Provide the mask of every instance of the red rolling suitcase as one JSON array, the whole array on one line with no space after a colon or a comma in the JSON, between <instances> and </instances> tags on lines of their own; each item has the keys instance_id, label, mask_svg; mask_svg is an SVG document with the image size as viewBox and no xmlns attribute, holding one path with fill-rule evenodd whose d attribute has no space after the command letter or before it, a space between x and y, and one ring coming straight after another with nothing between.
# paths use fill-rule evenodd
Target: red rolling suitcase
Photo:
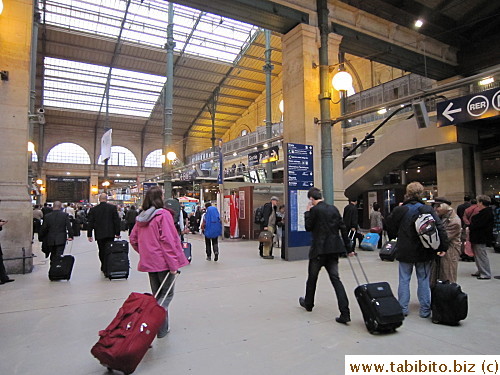
<instances>
[{"instance_id":1,"label":"red rolling suitcase","mask_svg":"<svg viewBox=\"0 0 500 375\"><path fill-rule=\"evenodd\" d=\"M116 316L105 330L99 332L100 337L97 343L92 347L91 351L92 355L98 359L102 365L106 366L110 370L117 370L127 374L132 374L146 353L155 337L165 320L167 312L157 301L155 296L148 293L137 293L133 292L127 299L119 310ZM171 283L165 297L167 296L174 284L179 273L177 273ZM161 290L168 276L163 281L157 293Z\"/></svg>"}]
</instances>

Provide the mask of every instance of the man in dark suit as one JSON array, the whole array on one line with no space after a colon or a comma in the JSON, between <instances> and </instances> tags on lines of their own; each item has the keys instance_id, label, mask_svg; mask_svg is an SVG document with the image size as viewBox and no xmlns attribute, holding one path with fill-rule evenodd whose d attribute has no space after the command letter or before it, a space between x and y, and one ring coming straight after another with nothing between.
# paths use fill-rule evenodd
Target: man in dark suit
<instances>
[{"instance_id":1,"label":"man in dark suit","mask_svg":"<svg viewBox=\"0 0 500 375\"><path fill-rule=\"evenodd\" d=\"M321 191L313 187L308 192L309 203L305 214L305 226L306 230L312 232L312 242L309 254L308 277L306 284L306 292L305 297L299 297L299 304L308 311L312 311L314 304L314 299L319 272L324 266L328 273L336 294L339 308L341 315L336 318L336 322L345 324L350 321L349 301L343 285L340 279L338 269L338 263L339 255L347 252L350 255L354 254L348 236L346 227L338 210L335 206L327 204L323 201Z\"/></svg>"},{"instance_id":2,"label":"man in dark suit","mask_svg":"<svg viewBox=\"0 0 500 375\"><path fill-rule=\"evenodd\" d=\"M355 240L357 237L359 245L360 245L364 238L363 234L358 231L359 227L358 220L357 198L349 198L349 204L344 208L343 215L343 220L346 226L348 231L352 231L355 232L355 237L352 245L354 251L355 245Z\"/></svg>"},{"instance_id":3,"label":"man in dark suit","mask_svg":"<svg viewBox=\"0 0 500 375\"><path fill-rule=\"evenodd\" d=\"M43 242L42 246L46 255L50 254L50 258L51 262L63 255L65 247L66 240L71 241L73 240L73 233L69 215L61 210L62 206L61 202L55 201L53 205L53 211L44 216L43 223L39 232L38 239Z\"/></svg>"},{"instance_id":4,"label":"man in dark suit","mask_svg":"<svg viewBox=\"0 0 500 375\"><path fill-rule=\"evenodd\" d=\"M93 231L95 231L95 238L97 242L99 251L99 257L101 264L101 271L106 274L107 265L106 262L107 256L106 247L107 243L112 242L116 238L120 238L120 220L118 215L116 206L107 203L107 193L102 193L99 197L100 204L90 209L88 216L88 226L87 235L89 243L93 241Z\"/></svg>"}]
</instances>

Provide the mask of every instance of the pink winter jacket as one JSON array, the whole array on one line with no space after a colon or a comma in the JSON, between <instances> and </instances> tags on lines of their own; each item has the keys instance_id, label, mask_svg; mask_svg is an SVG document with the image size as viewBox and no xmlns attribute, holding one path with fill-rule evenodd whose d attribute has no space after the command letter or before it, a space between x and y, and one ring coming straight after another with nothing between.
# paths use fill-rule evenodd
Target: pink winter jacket
<instances>
[{"instance_id":1,"label":"pink winter jacket","mask_svg":"<svg viewBox=\"0 0 500 375\"><path fill-rule=\"evenodd\" d=\"M178 234L173 221L172 215L166 209L156 209L152 207L137 216L135 225L132 231L129 239L132 246L140 255L140 259L138 265L138 270L144 272L176 271L180 268L189 264L187 259L184 254Z\"/></svg>"}]
</instances>

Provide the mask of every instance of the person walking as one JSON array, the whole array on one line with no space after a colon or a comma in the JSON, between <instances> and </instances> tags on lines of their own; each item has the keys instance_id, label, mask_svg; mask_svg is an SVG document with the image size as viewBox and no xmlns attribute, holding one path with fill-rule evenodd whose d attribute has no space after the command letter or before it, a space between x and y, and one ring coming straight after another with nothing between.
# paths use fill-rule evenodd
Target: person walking
<instances>
[{"instance_id":1,"label":"person walking","mask_svg":"<svg viewBox=\"0 0 500 375\"><path fill-rule=\"evenodd\" d=\"M214 261L218 261L219 255L218 237L222 235L222 226L219 213L216 207L212 206L208 201L205 205L206 211L202 218L201 228L203 233L205 237L206 255L207 255L206 260L210 261L211 259L212 249L214 254Z\"/></svg>"},{"instance_id":2,"label":"person walking","mask_svg":"<svg viewBox=\"0 0 500 375\"><path fill-rule=\"evenodd\" d=\"M95 239L97 243L99 251L98 253L101 264L101 270L106 277L107 263L107 256L106 245L110 242L114 241L114 238L120 238L120 221L116 206L107 203L107 193L103 193L99 195L99 205L96 206L90 209L87 219L88 223L87 237L89 242L93 242L93 231L95 231Z\"/></svg>"},{"instance_id":3,"label":"person walking","mask_svg":"<svg viewBox=\"0 0 500 375\"><path fill-rule=\"evenodd\" d=\"M360 245L364 238L363 234L359 232L358 215L357 203L358 203L356 198L350 197L348 205L344 207L343 216L343 220L348 230L354 232L355 236L352 245L354 251L356 239L358 239L358 244Z\"/></svg>"},{"instance_id":4,"label":"person walking","mask_svg":"<svg viewBox=\"0 0 500 375\"><path fill-rule=\"evenodd\" d=\"M415 268L418 283L417 294L420 305L419 317L428 318L431 314L431 293L430 286L431 264L436 254L443 257L448 248L448 237L440 219L432 207L425 205L421 198L425 188L418 182L413 182L407 185L405 199L402 205L396 207L388 217L386 221L389 239L398 239L398 249L396 258L399 262L399 275L398 300L406 317L409 313L410 289L410 282L413 270ZM436 223L440 244L437 250L425 248L420 240L415 227L415 218L420 213L431 214Z\"/></svg>"},{"instance_id":5,"label":"person walking","mask_svg":"<svg viewBox=\"0 0 500 375\"><path fill-rule=\"evenodd\" d=\"M9 278L9 277L6 271L3 261L3 254L2 249L0 244L0 285L15 281L14 279ZM1 219L0 220L0 231L2 231L4 226L8 221Z\"/></svg>"},{"instance_id":6,"label":"person walking","mask_svg":"<svg viewBox=\"0 0 500 375\"><path fill-rule=\"evenodd\" d=\"M477 198L477 213L471 217L469 231L470 241L473 248L475 261L478 271L471 276L477 276L477 279L482 280L491 279L491 272L489 260L488 258L487 247L492 245L493 239L494 216L492 208L490 207L491 201L490 197L486 195L479 195Z\"/></svg>"},{"instance_id":7,"label":"person walking","mask_svg":"<svg viewBox=\"0 0 500 375\"><path fill-rule=\"evenodd\" d=\"M382 245L383 225L383 217L380 211L380 207L378 203L374 202L372 208L373 206L373 211L371 212L369 217L370 221L370 228L374 230L379 234L378 249L381 249Z\"/></svg>"},{"instance_id":8,"label":"person walking","mask_svg":"<svg viewBox=\"0 0 500 375\"><path fill-rule=\"evenodd\" d=\"M133 228L130 237L131 246L139 253L138 271L148 273L152 294L156 294L164 279L168 278L157 296L158 302L164 298L169 286L179 269L189 264L184 254L171 211L164 208L163 193L161 187L153 186L147 192L142 207L142 211L137 217L136 224ZM156 337L163 338L170 330L168 315L158 333ZM161 304L167 310L174 295L174 286Z\"/></svg>"},{"instance_id":9,"label":"person walking","mask_svg":"<svg viewBox=\"0 0 500 375\"><path fill-rule=\"evenodd\" d=\"M439 265L439 280L448 281L455 284L457 280L458 263L461 252L461 221L459 217L451 206L451 201L444 197L437 197L432 204L434 209L442 221L444 229L445 229L448 237L449 245L447 252L440 260ZM434 261L431 282L431 286L435 284L438 276L437 263Z\"/></svg>"},{"instance_id":10,"label":"person walking","mask_svg":"<svg viewBox=\"0 0 500 375\"><path fill-rule=\"evenodd\" d=\"M335 206L327 204L323 201L321 191L313 186L308 192L308 196L309 202L305 214L305 227L307 231L312 232L312 242L309 253L308 277L306 284L306 290L305 297L299 297L299 304L308 311L312 311L314 304L314 300L318 275L322 267L325 267L337 297L338 307L340 311L340 316L336 318L336 322L347 324L350 320L350 313L348 297L339 276L338 266L339 254L347 253L352 256L353 250L350 244L346 227L338 210Z\"/></svg>"},{"instance_id":11,"label":"person walking","mask_svg":"<svg viewBox=\"0 0 500 375\"><path fill-rule=\"evenodd\" d=\"M43 246L46 256L50 255L50 261L52 262L63 255L66 243L67 240L72 242L73 238L73 231L69 215L63 211L61 202L55 201L53 205L53 211L44 218L43 223L39 232L38 239L43 242Z\"/></svg>"},{"instance_id":12,"label":"person walking","mask_svg":"<svg viewBox=\"0 0 500 375\"><path fill-rule=\"evenodd\" d=\"M132 230L136 222L136 218L138 215L135 205L132 205L127 211L125 214L125 219L127 223L128 231L128 235L130 236Z\"/></svg>"},{"instance_id":13,"label":"person walking","mask_svg":"<svg viewBox=\"0 0 500 375\"><path fill-rule=\"evenodd\" d=\"M35 233L38 233L41 227L43 217L43 213L39 205L35 205L33 211L33 237Z\"/></svg>"},{"instance_id":14,"label":"person walking","mask_svg":"<svg viewBox=\"0 0 500 375\"><path fill-rule=\"evenodd\" d=\"M260 231L267 231L271 232L272 237L276 230L276 215L278 206L279 198L275 196L272 196L270 202L265 203L263 207L263 220L260 225ZM269 243L259 243L259 255L265 259L274 259L274 256L272 255L273 245L272 241Z\"/></svg>"}]
</instances>

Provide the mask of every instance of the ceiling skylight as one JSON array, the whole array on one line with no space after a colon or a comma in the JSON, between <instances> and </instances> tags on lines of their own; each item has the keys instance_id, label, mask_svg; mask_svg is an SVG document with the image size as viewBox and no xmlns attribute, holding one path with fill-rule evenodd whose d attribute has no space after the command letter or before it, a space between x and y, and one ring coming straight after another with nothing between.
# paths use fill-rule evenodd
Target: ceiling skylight
<instances>
[{"instance_id":1,"label":"ceiling skylight","mask_svg":"<svg viewBox=\"0 0 500 375\"><path fill-rule=\"evenodd\" d=\"M105 89L109 68L101 66L77 62L46 57L44 61L45 66L44 87L44 105L63 108L106 112L106 106ZM109 113L145 117L149 117L165 82L165 77L123 70L114 68L111 73L109 97Z\"/></svg>"},{"instance_id":2,"label":"ceiling skylight","mask_svg":"<svg viewBox=\"0 0 500 375\"><path fill-rule=\"evenodd\" d=\"M250 25L197 10L174 4L174 40L176 44L175 51L182 51L186 53L228 62L234 62L252 39L258 28ZM46 23L74 30L92 33L113 38L118 38L121 24L125 14L126 1L120 0L95 1L87 0L47 0L45 12ZM168 2L163 0L131 0L122 34L122 39L131 42L164 48L166 40L168 12Z\"/></svg>"}]
</instances>

